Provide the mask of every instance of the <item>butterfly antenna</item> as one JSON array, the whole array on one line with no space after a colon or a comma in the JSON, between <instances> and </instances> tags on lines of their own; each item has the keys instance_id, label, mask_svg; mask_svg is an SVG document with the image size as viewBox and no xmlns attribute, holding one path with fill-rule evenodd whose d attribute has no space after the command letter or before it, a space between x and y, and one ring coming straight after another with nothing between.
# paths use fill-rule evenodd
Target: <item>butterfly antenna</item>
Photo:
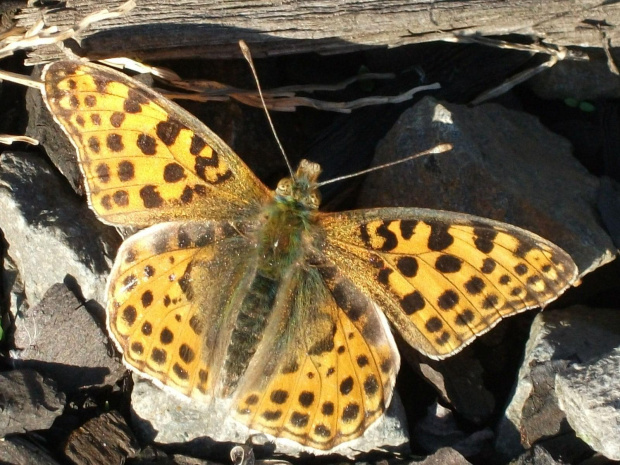
<instances>
[{"instance_id":1,"label":"butterfly antenna","mask_svg":"<svg viewBox=\"0 0 620 465\"><path fill-rule=\"evenodd\" d=\"M292 178L296 177L284 149L278 137L263 96L261 86L254 65L248 45L243 40L239 40L239 45L243 55L250 67L256 83L260 99L268 121L275 139L285 161Z\"/></svg>"},{"instance_id":2,"label":"butterfly antenna","mask_svg":"<svg viewBox=\"0 0 620 465\"><path fill-rule=\"evenodd\" d=\"M388 167L403 163L416 158L432 154L444 153L452 149L454 147L449 143L443 143L445 144L440 144L428 150L421 152L415 154L405 158L373 167L354 173L338 177L318 183L317 187L319 187L335 182L359 176Z\"/></svg>"}]
</instances>

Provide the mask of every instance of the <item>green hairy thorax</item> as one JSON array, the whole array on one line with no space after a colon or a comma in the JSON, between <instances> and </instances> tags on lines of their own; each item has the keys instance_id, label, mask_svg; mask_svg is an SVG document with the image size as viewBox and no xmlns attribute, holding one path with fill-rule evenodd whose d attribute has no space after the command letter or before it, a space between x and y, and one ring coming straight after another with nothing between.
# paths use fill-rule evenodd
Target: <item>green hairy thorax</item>
<instances>
[{"instance_id":1,"label":"green hairy thorax","mask_svg":"<svg viewBox=\"0 0 620 465\"><path fill-rule=\"evenodd\" d=\"M280 181L276 190L274 200L266 208L267 221L259 233L259 271L269 277L275 279L279 278L290 266L298 260L303 252L303 238L309 236L318 210L320 199L316 185L316 181L320 173L320 165L302 159L294 178L285 178Z\"/></svg>"}]
</instances>

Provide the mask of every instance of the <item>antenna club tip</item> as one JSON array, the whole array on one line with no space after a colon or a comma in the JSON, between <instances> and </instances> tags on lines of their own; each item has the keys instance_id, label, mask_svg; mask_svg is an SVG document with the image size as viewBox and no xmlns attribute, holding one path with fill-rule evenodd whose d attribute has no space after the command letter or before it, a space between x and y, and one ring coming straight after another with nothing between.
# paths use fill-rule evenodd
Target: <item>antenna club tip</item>
<instances>
[{"instance_id":1,"label":"antenna club tip","mask_svg":"<svg viewBox=\"0 0 620 465\"><path fill-rule=\"evenodd\" d=\"M438 145L432 149L431 148L431 153L441 153L446 152L453 149L453 145L450 143L444 143Z\"/></svg>"},{"instance_id":2,"label":"antenna club tip","mask_svg":"<svg viewBox=\"0 0 620 465\"><path fill-rule=\"evenodd\" d=\"M246 60L246 61L251 62L251 53L249 47L246 42L242 39L240 40L239 40L238 44L243 55Z\"/></svg>"}]
</instances>

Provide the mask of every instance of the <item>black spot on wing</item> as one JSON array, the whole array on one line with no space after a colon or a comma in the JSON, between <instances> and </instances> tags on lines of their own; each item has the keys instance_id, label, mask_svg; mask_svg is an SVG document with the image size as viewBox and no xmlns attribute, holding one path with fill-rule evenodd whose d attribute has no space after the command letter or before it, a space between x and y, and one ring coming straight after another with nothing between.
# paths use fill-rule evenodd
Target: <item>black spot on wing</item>
<instances>
[{"instance_id":1,"label":"black spot on wing","mask_svg":"<svg viewBox=\"0 0 620 465\"><path fill-rule=\"evenodd\" d=\"M156 151L157 143L155 139L151 136L147 134L140 134L137 139L137 145L141 152L145 155L155 155Z\"/></svg>"},{"instance_id":2,"label":"black spot on wing","mask_svg":"<svg viewBox=\"0 0 620 465\"><path fill-rule=\"evenodd\" d=\"M123 309L122 316L126 323L130 326L134 324L137 317L137 312L134 306L129 305Z\"/></svg>"},{"instance_id":3,"label":"black spot on wing","mask_svg":"<svg viewBox=\"0 0 620 465\"><path fill-rule=\"evenodd\" d=\"M387 253L397 247L398 243L398 240L396 236L393 232L389 230L389 227L392 222L390 221L383 221L376 230L377 235L384 239L383 245L378 249Z\"/></svg>"},{"instance_id":4,"label":"black spot on wing","mask_svg":"<svg viewBox=\"0 0 620 465\"><path fill-rule=\"evenodd\" d=\"M106 141L106 145L111 151L115 152L119 152L123 150L124 146L121 135L114 133L112 133L107 135Z\"/></svg>"},{"instance_id":5,"label":"black spot on wing","mask_svg":"<svg viewBox=\"0 0 620 465\"><path fill-rule=\"evenodd\" d=\"M450 289L443 292L439 297L437 303L440 309L445 310L449 310L453 308L458 304L459 300L459 295L453 290Z\"/></svg>"},{"instance_id":6,"label":"black spot on wing","mask_svg":"<svg viewBox=\"0 0 620 465\"><path fill-rule=\"evenodd\" d=\"M164 171L164 181L168 183L175 183L185 178L185 171L183 167L177 163L170 163L165 166Z\"/></svg>"},{"instance_id":7,"label":"black spot on wing","mask_svg":"<svg viewBox=\"0 0 620 465\"><path fill-rule=\"evenodd\" d=\"M186 370L177 363L176 362L173 366L173 371L179 379L184 380L190 379L189 378L189 374L187 370Z\"/></svg>"},{"instance_id":8,"label":"black spot on wing","mask_svg":"<svg viewBox=\"0 0 620 465\"><path fill-rule=\"evenodd\" d=\"M96 168L97 177L101 183L108 183L110 180L110 171L109 166L105 163L100 163Z\"/></svg>"},{"instance_id":9,"label":"black spot on wing","mask_svg":"<svg viewBox=\"0 0 620 465\"><path fill-rule=\"evenodd\" d=\"M435 267L439 272L444 273L455 273L461 270L462 265L463 261L461 259L449 254L445 254L438 257L435 263Z\"/></svg>"},{"instance_id":10,"label":"black spot on wing","mask_svg":"<svg viewBox=\"0 0 620 465\"><path fill-rule=\"evenodd\" d=\"M181 359L184 363L188 364L192 362L194 360L195 356L195 352L188 345L184 344L183 343L180 347L179 351L179 355Z\"/></svg>"},{"instance_id":11,"label":"black spot on wing","mask_svg":"<svg viewBox=\"0 0 620 465\"><path fill-rule=\"evenodd\" d=\"M415 257L409 256L400 256L396 262L396 266L400 273L404 275L405 277L412 278L416 276L419 268L418 262Z\"/></svg>"},{"instance_id":12,"label":"black spot on wing","mask_svg":"<svg viewBox=\"0 0 620 465\"><path fill-rule=\"evenodd\" d=\"M178 283L182 291L185 295L188 301L192 301L194 296L193 289L193 285L191 275L193 264L191 261L187 266L181 278L179 278ZM190 323L191 326L191 320Z\"/></svg>"},{"instance_id":13,"label":"black spot on wing","mask_svg":"<svg viewBox=\"0 0 620 465\"><path fill-rule=\"evenodd\" d=\"M121 126L125 118L125 113L119 112L114 112L110 117L110 122L113 127L118 128Z\"/></svg>"},{"instance_id":14,"label":"black spot on wing","mask_svg":"<svg viewBox=\"0 0 620 465\"><path fill-rule=\"evenodd\" d=\"M161 207L164 203L163 199L157 190L157 187L152 185L146 185L140 189L139 193L141 198L142 198L143 204L146 208L156 208Z\"/></svg>"},{"instance_id":15,"label":"black spot on wing","mask_svg":"<svg viewBox=\"0 0 620 465\"><path fill-rule=\"evenodd\" d=\"M426 304L424 299L421 293L416 290L411 293L404 296L400 301L400 305L403 310L407 315L411 315L418 311L423 309Z\"/></svg>"},{"instance_id":16,"label":"black spot on wing","mask_svg":"<svg viewBox=\"0 0 620 465\"><path fill-rule=\"evenodd\" d=\"M439 224L430 224L431 230L428 241L428 249L435 251L441 251L445 249L451 245L454 241L453 237L448 231L449 227L447 225Z\"/></svg>"},{"instance_id":17,"label":"black spot on wing","mask_svg":"<svg viewBox=\"0 0 620 465\"><path fill-rule=\"evenodd\" d=\"M129 203L129 196L126 190L118 190L113 194L112 198L116 204L117 205L123 207L128 205Z\"/></svg>"},{"instance_id":18,"label":"black spot on wing","mask_svg":"<svg viewBox=\"0 0 620 465\"><path fill-rule=\"evenodd\" d=\"M497 264L495 260L489 257L488 257L483 260L483 264L481 268L481 271L486 274L488 274L492 273L495 269Z\"/></svg>"},{"instance_id":19,"label":"black spot on wing","mask_svg":"<svg viewBox=\"0 0 620 465\"><path fill-rule=\"evenodd\" d=\"M142 111L141 105L148 103L148 100L140 93L134 89L129 89L127 98L124 102L124 110L128 113L138 113Z\"/></svg>"},{"instance_id":20,"label":"black spot on wing","mask_svg":"<svg viewBox=\"0 0 620 465\"><path fill-rule=\"evenodd\" d=\"M486 254L490 253L494 247L494 241L497 235L497 231L493 229L487 228L474 228L474 243L477 249Z\"/></svg>"},{"instance_id":21,"label":"black spot on wing","mask_svg":"<svg viewBox=\"0 0 620 465\"><path fill-rule=\"evenodd\" d=\"M401 220L400 223L400 229L401 235L405 240L409 240L413 235L415 229L419 221L415 220Z\"/></svg>"},{"instance_id":22,"label":"black spot on wing","mask_svg":"<svg viewBox=\"0 0 620 465\"><path fill-rule=\"evenodd\" d=\"M181 123L173 119L168 119L167 121L163 121L158 123L156 127L156 133L158 137L165 145L170 146L174 144L181 130L186 128Z\"/></svg>"},{"instance_id":23,"label":"black spot on wing","mask_svg":"<svg viewBox=\"0 0 620 465\"><path fill-rule=\"evenodd\" d=\"M117 170L117 174L120 181L125 182L132 180L135 176L135 172L134 165L132 162L124 160L119 163Z\"/></svg>"},{"instance_id":24,"label":"black spot on wing","mask_svg":"<svg viewBox=\"0 0 620 465\"><path fill-rule=\"evenodd\" d=\"M207 143L201 138L198 135L194 134L191 141L190 148L190 154L194 155L195 156L199 155L205 146L207 146Z\"/></svg>"}]
</instances>

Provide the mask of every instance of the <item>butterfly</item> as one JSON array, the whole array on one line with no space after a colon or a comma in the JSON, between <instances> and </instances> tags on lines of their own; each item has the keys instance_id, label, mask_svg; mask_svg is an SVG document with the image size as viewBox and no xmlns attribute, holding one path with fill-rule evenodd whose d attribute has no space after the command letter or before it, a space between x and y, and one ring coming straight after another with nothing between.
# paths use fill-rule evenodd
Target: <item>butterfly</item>
<instances>
[{"instance_id":1,"label":"butterfly","mask_svg":"<svg viewBox=\"0 0 620 465\"><path fill-rule=\"evenodd\" d=\"M186 111L138 81L106 67L74 60L48 64L43 72L45 105L76 148L90 206L105 224L144 228L122 243L109 278L106 309L108 330L128 367L143 376L203 403L215 398L228 400L235 419L252 429L291 440L317 451L326 451L358 437L384 413L392 397L400 360L391 328L415 349L434 360L451 356L506 317L554 301L576 278L577 268L568 254L542 237L514 226L470 215L417 208L382 208L329 213L319 211L318 180L321 166L303 159L293 176L283 179L272 192L215 133Z\"/></svg>"}]
</instances>

